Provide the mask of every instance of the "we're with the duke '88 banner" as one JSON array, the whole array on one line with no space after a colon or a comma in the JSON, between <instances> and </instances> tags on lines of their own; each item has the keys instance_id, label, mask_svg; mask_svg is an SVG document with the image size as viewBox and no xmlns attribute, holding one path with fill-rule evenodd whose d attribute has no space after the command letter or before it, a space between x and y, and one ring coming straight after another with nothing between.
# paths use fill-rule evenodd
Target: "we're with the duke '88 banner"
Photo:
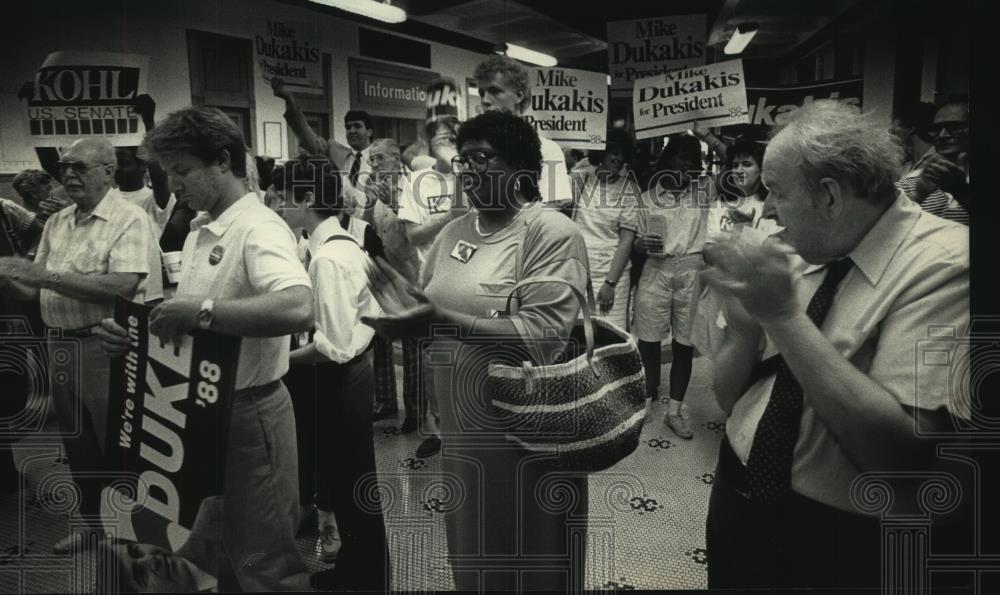
<instances>
[{"instance_id":1,"label":"we're with the duke '88 banner","mask_svg":"<svg viewBox=\"0 0 1000 595\"><path fill-rule=\"evenodd\" d=\"M202 500L222 493L230 408L235 385L240 339L199 330L185 336L179 347L169 342L163 343L147 329L151 307L118 298L114 320L128 332L129 348L123 356L112 360L110 377L106 453L106 467L117 479L105 488L104 506L114 510L103 510L109 529L119 537L161 546L172 550L182 544L193 524Z\"/></svg>"}]
</instances>

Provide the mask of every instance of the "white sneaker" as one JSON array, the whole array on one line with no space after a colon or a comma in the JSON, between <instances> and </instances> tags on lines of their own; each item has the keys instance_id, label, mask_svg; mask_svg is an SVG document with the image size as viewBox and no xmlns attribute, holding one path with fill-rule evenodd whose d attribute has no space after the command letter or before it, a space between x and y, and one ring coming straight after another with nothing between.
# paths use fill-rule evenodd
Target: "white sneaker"
<instances>
[{"instance_id":1,"label":"white sneaker","mask_svg":"<svg viewBox=\"0 0 1000 595\"><path fill-rule=\"evenodd\" d=\"M319 542L320 558L323 563L330 564L336 562L341 544L341 540L336 527L328 525L324 528L319 537Z\"/></svg>"},{"instance_id":2,"label":"white sneaker","mask_svg":"<svg viewBox=\"0 0 1000 595\"><path fill-rule=\"evenodd\" d=\"M341 541L336 523L335 517L333 513L317 509L317 516L319 535L316 548L320 556L321 561L325 563L331 563L335 562L341 545Z\"/></svg>"}]
</instances>

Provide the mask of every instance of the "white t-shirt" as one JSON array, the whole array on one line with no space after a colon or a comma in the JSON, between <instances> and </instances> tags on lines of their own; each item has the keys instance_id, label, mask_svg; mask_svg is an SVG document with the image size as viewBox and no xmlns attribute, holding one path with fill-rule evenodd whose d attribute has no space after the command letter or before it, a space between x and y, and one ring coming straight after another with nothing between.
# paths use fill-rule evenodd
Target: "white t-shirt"
<instances>
[{"instance_id":1,"label":"white t-shirt","mask_svg":"<svg viewBox=\"0 0 1000 595\"><path fill-rule=\"evenodd\" d=\"M122 198L129 202L138 206L146 213L157 232L155 239L158 241L163 232L177 200L172 192L169 198L165 209L161 209L156 203L152 189L144 186L141 189L133 191L123 191L119 188L112 188L110 192L115 193Z\"/></svg>"},{"instance_id":2,"label":"white t-shirt","mask_svg":"<svg viewBox=\"0 0 1000 595\"><path fill-rule=\"evenodd\" d=\"M573 200L572 188L565 162L565 157L561 148L557 143L539 134L543 164L539 181L539 186L542 203L557 203Z\"/></svg>"},{"instance_id":3,"label":"white t-shirt","mask_svg":"<svg viewBox=\"0 0 1000 595\"><path fill-rule=\"evenodd\" d=\"M750 227L756 228L760 222L764 207L764 202L755 194L741 200L738 204L730 204L720 200L717 206L711 208L707 224L706 242L712 243L716 241L720 233L727 232L738 232L740 227L746 225L746 221L749 220ZM738 212L740 222L734 222L734 211Z\"/></svg>"},{"instance_id":4,"label":"white t-shirt","mask_svg":"<svg viewBox=\"0 0 1000 595\"><path fill-rule=\"evenodd\" d=\"M449 212L453 203L456 179L453 173L442 173L432 168L429 168L411 173L412 191L401 193L399 210L397 215L399 219L412 224L422 225L426 223L434 216ZM434 240L421 244L410 244L415 248L421 269L422 269Z\"/></svg>"}]
</instances>

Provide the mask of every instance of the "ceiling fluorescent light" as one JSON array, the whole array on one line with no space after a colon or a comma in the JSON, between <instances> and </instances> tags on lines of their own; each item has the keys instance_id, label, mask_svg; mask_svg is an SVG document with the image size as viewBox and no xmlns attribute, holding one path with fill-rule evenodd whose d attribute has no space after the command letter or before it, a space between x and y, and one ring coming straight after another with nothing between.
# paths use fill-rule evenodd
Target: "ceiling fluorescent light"
<instances>
[{"instance_id":1,"label":"ceiling fluorescent light","mask_svg":"<svg viewBox=\"0 0 1000 595\"><path fill-rule=\"evenodd\" d=\"M724 49L724 53L728 55L740 54L746 47L754 37L759 29L758 23L741 23L736 28Z\"/></svg>"},{"instance_id":2,"label":"ceiling fluorescent light","mask_svg":"<svg viewBox=\"0 0 1000 595\"><path fill-rule=\"evenodd\" d=\"M407 14L403 9L377 0L312 0L313 2L360 15L388 23L401 23L407 20Z\"/></svg>"},{"instance_id":3,"label":"ceiling fluorescent light","mask_svg":"<svg viewBox=\"0 0 1000 595\"><path fill-rule=\"evenodd\" d=\"M506 56L543 67L552 67L556 66L558 62L556 58L550 55L512 44L506 43Z\"/></svg>"}]
</instances>

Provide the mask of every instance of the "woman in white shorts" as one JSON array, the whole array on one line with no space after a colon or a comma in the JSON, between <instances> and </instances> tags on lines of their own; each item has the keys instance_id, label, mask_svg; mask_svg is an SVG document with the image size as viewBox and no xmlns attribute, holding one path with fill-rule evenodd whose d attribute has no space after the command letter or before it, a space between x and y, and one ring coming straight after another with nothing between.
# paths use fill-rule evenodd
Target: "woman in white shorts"
<instances>
[{"instance_id":1,"label":"woman in white shorts","mask_svg":"<svg viewBox=\"0 0 1000 595\"><path fill-rule=\"evenodd\" d=\"M636 292L634 333L637 337L646 373L648 398L657 399L660 380L661 342L671 334L672 363L670 373L670 399L664 421L680 438L689 439L693 436L681 408L691 376L694 350L690 341L692 304L697 273L704 265L702 252L710 209L715 203L715 187L710 178L703 176L703 158L699 141L693 136L673 135L662 153L648 191L640 198L639 237L635 243L635 249L648 255Z\"/></svg>"}]
</instances>

